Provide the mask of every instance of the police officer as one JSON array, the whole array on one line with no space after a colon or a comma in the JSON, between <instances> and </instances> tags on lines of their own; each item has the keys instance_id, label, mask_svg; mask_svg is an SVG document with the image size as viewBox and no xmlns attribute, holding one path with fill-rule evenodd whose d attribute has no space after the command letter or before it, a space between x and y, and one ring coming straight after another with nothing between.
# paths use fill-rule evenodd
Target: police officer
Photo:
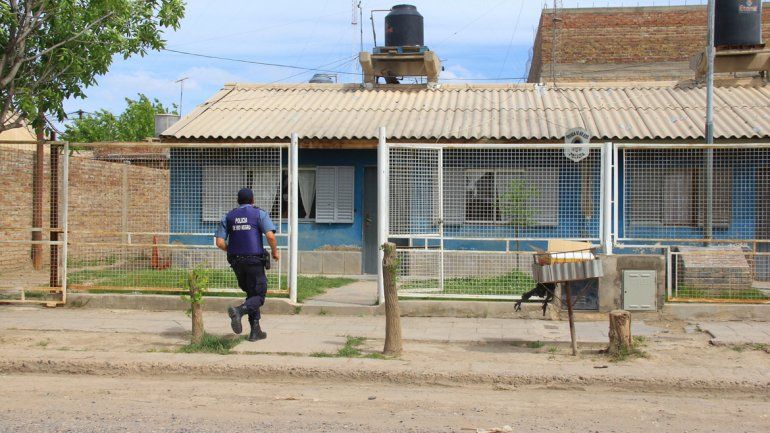
<instances>
[{"instance_id":1,"label":"police officer","mask_svg":"<svg viewBox=\"0 0 770 433\"><path fill-rule=\"evenodd\" d=\"M267 335L260 329L260 308L264 303L267 290L267 279L265 273L265 264L269 259L264 250L262 236L264 234L270 246L273 259L278 262L279 256L275 235L276 229L267 212L255 206L252 189L244 188L237 193L238 207L230 211L220 222L215 235L216 246L227 253L227 259L236 276L239 286L246 294L246 299L243 304L228 309L232 329L237 335L242 332L241 316L248 315L251 330L248 340L253 341L265 339Z\"/></svg>"}]
</instances>

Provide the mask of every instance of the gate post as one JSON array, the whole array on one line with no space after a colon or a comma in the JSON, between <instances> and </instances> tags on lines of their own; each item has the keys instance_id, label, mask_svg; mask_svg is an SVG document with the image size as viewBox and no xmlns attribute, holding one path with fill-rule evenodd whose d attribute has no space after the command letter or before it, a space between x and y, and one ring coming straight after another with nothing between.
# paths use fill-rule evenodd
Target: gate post
<instances>
[{"instance_id":1,"label":"gate post","mask_svg":"<svg viewBox=\"0 0 770 433\"><path fill-rule=\"evenodd\" d=\"M288 176L290 184L290 189L289 196L290 200L289 205L289 246L288 250L289 254L289 296L292 303L297 303L298 265L298 204L299 200L298 189L298 179L299 175L298 162L298 135L292 132L289 153L289 165L290 175Z\"/></svg>"},{"instance_id":2,"label":"gate post","mask_svg":"<svg viewBox=\"0 0 770 433\"><path fill-rule=\"evenodd\" d=\"M62 296L62 303L66 304L67 299L68 259L68 241L69 235L68 222L69 204L68 206L69 196L69 155L70 153L69 142L65 142L63 147L62 164L61 187L60 225L62 230L61 245L61 252L60 259L61 263L59 276L61 280ZM52 188L57 187L52 184Z\"/></svg>"},{"instance_id":3,"label":"gate post","mask_svg":"<svg viewBox=\"0 0 770 433\"><path fill-rule=\"evenodd\" d=\"M386 141L386 128L381 126L378 131L377 168L378 177L377 178L377 198L378 220L377 235L378 243L378 276L377 280L378 288L378 302L381 306L385 301L384 280L382 265L384 255L383 245L388 241L389 223L389 209L388 205L389 197L389 152Z\"/></svg>"},{"instance_id":4,"label":"gate post","mask_svg":"<svg viewBox=\"0 0 770 433\"><path fill-rule=\"evenodd\" d=\"M612 224L613 206L614 202L613 197L613 144L607 141L603 146L601 156L601 212L602 224L601 242L605 255L613 255Z\"/></svg>"}]
</instances>

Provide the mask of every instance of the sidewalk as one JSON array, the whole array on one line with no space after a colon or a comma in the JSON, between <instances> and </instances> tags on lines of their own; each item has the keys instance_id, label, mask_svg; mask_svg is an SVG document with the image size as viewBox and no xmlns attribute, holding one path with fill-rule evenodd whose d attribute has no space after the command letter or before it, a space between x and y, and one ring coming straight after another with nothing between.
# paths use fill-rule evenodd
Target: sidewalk
<instances>
[{"instance_id":1,"label":"sidewalk","mask_svg":"<svg viewBox=\"0 0 770 433\"><path fill-rule=\"evenodd\" d=\"M31 307L0 308L0 329L126 333L143 333L159 335L181 335L189 331L190 319L181 312L153 312L130 310L96 310L58 309L47 310ZM431 343L492 343L507 344L519 342L570 343L568 322L517 319L430 317L402 317L402 337L408 341ZM262 353L288 353L307 354L337 347L345 342L345 336L362 337L369 339L385 339L385 318L381 316L355 317L351 316L265 315L261 323L271 338L255 343L243 342L235 349L239 351L258 351ZM601 345L608 343L608 323L603 321L576 322L578 341L584 344ZM231 334L229 318L224 313L204 312L205 331L215 334ZM634 321L632 334L649 337L660 332L661 328L646 325L643 321ZM249 331L244 318L244 333Z\"/></svg>"},{"instance_id":2,"label":"sidewalk","mask_svg":"<svg viewBox=\"0 0 770 433\"><path fill-rule=\"evenodd\" d=\"M204 377L257 377L314 378L333 381L381 382L415 384L492 385L506 389L522 385L606 386L617 389L671 390L694 389L766 394L770 376L770 358L762 347L749 347L739 351L730 346L716 346L709 343L711 336L681 322L662 322L650 324L634 319L632 326L633 336L644 336L642 357L613 362L598 350L607 344L607 322L577 322L580 356L570 356L568 322L515 319L448 318L402 318L404 354L396 359L369 359L336 357L348 336L365 338L358 348L362 356L378 354L383 348L385 317L266 315L262 321L269 338L255 343L241 342L227 356L205 353L180 353L180 349L189 342L190 319L180 312L82 309L48 309L29 307L0 307L0 373L20 373L159 376L192 374ZM206 332L216 335L233 336L225 313L205 313ZM757 329L768 330L769 323L753 323Z\"/></svg>"}]
</instances>

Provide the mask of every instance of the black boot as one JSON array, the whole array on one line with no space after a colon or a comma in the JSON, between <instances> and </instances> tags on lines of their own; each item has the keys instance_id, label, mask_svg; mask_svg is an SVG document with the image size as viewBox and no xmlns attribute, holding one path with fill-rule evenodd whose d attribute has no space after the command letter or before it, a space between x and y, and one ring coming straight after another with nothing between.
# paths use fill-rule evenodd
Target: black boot
<instances>
[{"instance_id":1,"label":"black boot","mask_svg":"<svg viewBox=\"0 0 770 433\"><path fill-rule=\"evenodd\" d=\"M251 327L251 331L248 340L252 342L264 339L267 337L267 334L261 330L259 320L251 320L250 323Z\"/></svg>"},{"instance_id":2,"label":"black boot","mask_svg":"<svg viewBox=\"0 0 770 433\"><path fill-rule=\"evenodd\" d=\"M228 314L231 319L231 327L234 333L238 334L242 334L242 317L247 314L245 305L239 305L241 306L231 307L228 308Z\"/></svg>"}]
</instances>

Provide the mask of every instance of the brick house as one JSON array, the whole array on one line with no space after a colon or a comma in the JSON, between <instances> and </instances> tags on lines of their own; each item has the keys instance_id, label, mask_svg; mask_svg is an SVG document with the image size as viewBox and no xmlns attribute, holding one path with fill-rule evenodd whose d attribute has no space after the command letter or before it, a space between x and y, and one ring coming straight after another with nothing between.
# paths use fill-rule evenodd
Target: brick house
<instances>
[{"instance_id":1,"label":"brick house","mask_svg":"<svg viewBox=\"0 0 770 433\"><path fill-rule=\"evenodd\" d=\"M703 49L706 35L707 18L705 5L679 6L596 8L570 8L560 9L555 16L553 9L543 9L533 47L532 59L527 82L540 82L551 81L554 74L557 81L571 82L578 81L613 81L688 80L694 78L689 66L690 57ZM770 34L770 3L763 3L762 34Z\"/></svg>"}]
</instances>

